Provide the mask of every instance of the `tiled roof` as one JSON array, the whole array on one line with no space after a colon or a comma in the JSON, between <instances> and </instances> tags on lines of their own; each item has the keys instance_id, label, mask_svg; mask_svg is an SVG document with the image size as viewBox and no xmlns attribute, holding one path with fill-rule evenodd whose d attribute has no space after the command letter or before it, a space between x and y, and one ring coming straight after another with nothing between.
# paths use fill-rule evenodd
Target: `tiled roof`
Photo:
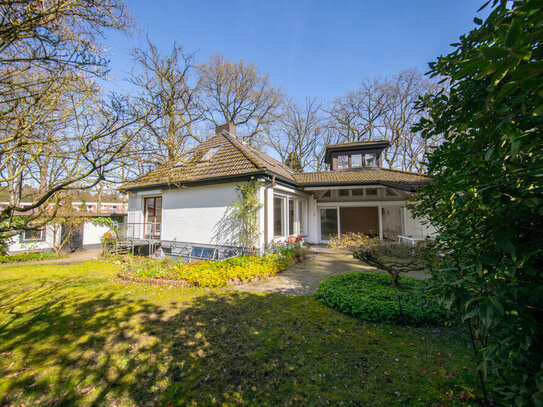
<instances>
[{"instance_id":1,"label":"tiled roof","mask_svg":"<svg viewBox=\"0 0 543 407\"><path fill-rule=\"evenodd\" d=\"M157 185L181 185L187 183L216 179L225 177L245 175L268 171L295 182L293 176L294 172L283 164L244 143L226 132L222 132L210 138L184 154L176 161L168 161L146 174L123 185L121 189L126 190ZM210 159L202 160L205 154L214 147L220 147Z\"/></svg>"},{"instance_id":2,"label":"tiled roof","mask_svg":"<svg viewBox=\"0 0 543 407\"><path fill-rule=\"evenodd\" d=\"M375 140L373 141L368 141L350 142L334 144L330 144L326 145L326 148L331 149L341 148L346 147L350 148L353 147L366 147L376 145L390 145L390 142L387 140Z\"/></svg>"},{"instance_id":3,"label":"tiled roof","mask_svg":"<svg viewBox=\"0 0 543 407\"><path fill-rule=\"evenodd\" d=\"M295 178L300 186L340 185L361 184L371 185L374 184L388 186L410 191L415 191L425 184L430 181L429 177L420 174L388 169L359 169L361 170L343 171L335 171L315 172L299 173L295 174Z\"/></svg>"},{"instance_id":4,"label":"tiled roof","mask_svg":"<svg viewBox=\"0 0 543 407\"><path fill-rule=\"evenodd\" d=\"M124 184L120 189L127 190L166 185L180 186L186 184L205 181L218 182L222 179L229 177L257 174L262 173L274 174L294 184L305 186L362 184L377 184L394 187L409 191L415 191L431 179L425 176L402 171L383 169L363 169L348 171L336 171L297 173L285 165L252 147L226 132L222 132L210 138L184 154L176 161L169 161L161 165L139 178ZM207 160L202 160L205 154L215 147L221 147Z\"/></svg>"}]
</instances>

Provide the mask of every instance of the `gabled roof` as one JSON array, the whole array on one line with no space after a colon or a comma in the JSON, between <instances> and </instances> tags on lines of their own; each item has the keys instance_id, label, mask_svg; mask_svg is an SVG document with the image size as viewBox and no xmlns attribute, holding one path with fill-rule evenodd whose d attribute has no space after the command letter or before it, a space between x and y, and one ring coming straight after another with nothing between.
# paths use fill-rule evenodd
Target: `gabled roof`
<instances>
[{"instance_id":1,"label":"gabled roof","mask_svg":"<svg viewBox=\"0 0 543 407\"><path fill-rule=\"evenodd\" d=\"M419 174L389 169L375 168L373 169L364 169L348 171L334 171L316 172L296 173L295 178L299 185L309 187L322 186L361 185L382 185L397 188L408 191L415 191L431 180L430 177Z\"/></svg>"},{"instance_id":2,"label":"gabled roof","mask_svg":"<svg viewBox=\"0 0 543 407\"><path fill-rule=\"evenodd\" d=\"M169 185L179 186L211 180L217 181L237 176L254 175L261 173L268 173L280 176L286 180L295 183L293 170L263 153L253 148L227 132L223 131L183 154L177 161L169 161L159 166L148 173L132 181L126 183L121 187L122 191L156 186ZM208 151L216 147L220 147L208 160L202 160Z\"/></svg>"}]
</instances>

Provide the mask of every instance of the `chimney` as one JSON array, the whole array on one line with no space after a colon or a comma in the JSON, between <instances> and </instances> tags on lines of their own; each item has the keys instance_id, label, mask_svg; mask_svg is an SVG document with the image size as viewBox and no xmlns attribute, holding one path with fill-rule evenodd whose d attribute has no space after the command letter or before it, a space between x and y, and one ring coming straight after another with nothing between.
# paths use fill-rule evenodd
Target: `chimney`
<instances>
[{"instance_id":1,"label":"chimney","mask_svg":"<svg viewBox=\"0 0 543 407\"><path fill-rule=\"evenodd\" d=\"M230 123L228 123L218 126L216 126L215 133L216 134L218 134L222 132L222 131L226 131L231 135L235 137L236 135L236 126Z\"/></svg>"}]
</instances>

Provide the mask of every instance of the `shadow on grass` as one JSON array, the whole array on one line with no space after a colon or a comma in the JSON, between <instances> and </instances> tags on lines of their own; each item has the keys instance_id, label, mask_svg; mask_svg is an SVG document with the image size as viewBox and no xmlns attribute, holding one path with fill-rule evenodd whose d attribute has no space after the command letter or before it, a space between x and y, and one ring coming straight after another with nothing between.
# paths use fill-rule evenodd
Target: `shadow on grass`
<instances>
[{"instance_id":1,"label":"shadow on grass","mask_svg":"<svg viewBox=\"0 0 543 407\"><path fill-rule=\"evenodd\" d=\"M434 401L445 381L432 372L427 375L416 367L440 345L444 338L419 331L408 332L377 327L371 332L356 322L327 309L308 298L240 293L211 294L196 298L190 303L171 303L167 306L160 306L144 300L135 300L126 293L79 293L75 295L63 294L67 282L43 285L21 298L1 297L0 314L7 315L0 331L0 368L6 373L0 380L0 406L29 402L34 405L206 405L223 404L290 405L337 405L341 402L354 405L386 405L423 397ZM408 343L421 333L428 336L415 362L408 353ZM391 352L392 343L406 343ZM400 366L394 361L399 358L408 359Z\"/></svg>"}]
</instances>

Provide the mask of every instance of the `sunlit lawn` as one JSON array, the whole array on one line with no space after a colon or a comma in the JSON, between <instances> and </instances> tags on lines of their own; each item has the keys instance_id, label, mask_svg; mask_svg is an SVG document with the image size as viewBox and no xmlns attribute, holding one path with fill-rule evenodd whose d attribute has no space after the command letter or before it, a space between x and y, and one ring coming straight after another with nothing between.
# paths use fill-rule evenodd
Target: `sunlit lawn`
<instances>
[{"instance_id":1,"label":"sunlit lawn","mask_svg":"<svg viewBox=\"0 0 543 407\"><path fill-rule=\"evenodd\" d=\"M448 405L469 397L467 391L478 394L468 342L463 332L457 329L413 328L361 323L325 307L309 297L252 294L221 290L206 290L140 285L122 282L115 277L115 266L96 261L69 265L17 266L0 269L0 405L218 405L431 405L438 400Z\"/></svg>"}]
</instances>

